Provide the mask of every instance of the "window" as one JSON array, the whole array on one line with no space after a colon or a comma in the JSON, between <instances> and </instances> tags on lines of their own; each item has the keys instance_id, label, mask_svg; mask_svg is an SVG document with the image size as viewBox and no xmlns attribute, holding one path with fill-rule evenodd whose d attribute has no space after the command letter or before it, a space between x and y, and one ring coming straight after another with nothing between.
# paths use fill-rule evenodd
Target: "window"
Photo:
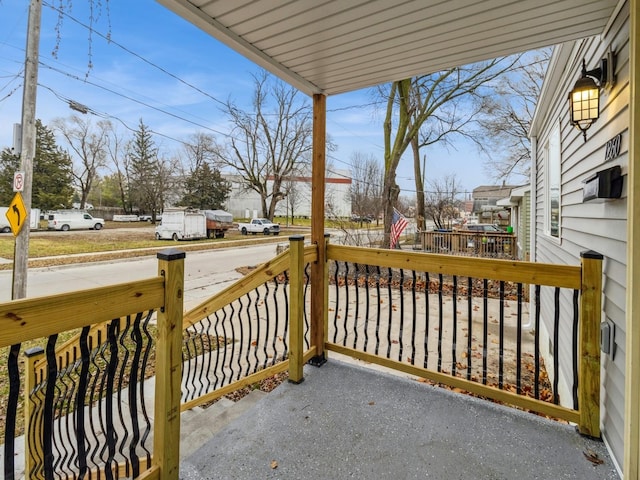
<instances>
[{"instance_id":1,"label":"window","mask_svg":"<svg viewBox=\"0 0 640 480\"><path fill-rule=\"evenodd\" d=\"M561 158L560 129L557 123L551 132L545 149L546 157L545 182L546 186L545 218L545 233L556 238L560 238L560 212L561 190Z\"/></svg>"}]
</instances>

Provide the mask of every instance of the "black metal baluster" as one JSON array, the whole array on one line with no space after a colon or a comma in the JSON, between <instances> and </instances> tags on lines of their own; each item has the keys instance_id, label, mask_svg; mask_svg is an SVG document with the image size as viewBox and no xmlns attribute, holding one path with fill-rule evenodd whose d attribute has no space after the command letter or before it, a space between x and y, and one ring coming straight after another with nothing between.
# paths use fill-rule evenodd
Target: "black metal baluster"
<instances>
[{"instance_id":1,"label":"black metal baluster","mask_svg":"<svg viewBox=\"0 0 640 480\"><path fill-rule=\"evenodd\" d=\"M203 388L198 395L202 396L210 391L211 387L211 381L210 376L214 346L211 336L212 323L210 317L208 316L200 322L202 325L204 335L207 340L206 345L207 349L202 355L202 369L201 374L203 378L202 382L203 384ZM219 348L218 343L217 334L215 340L216 344L215 349Z\"/></svg>"},{"instance_id":2,"label":"black metal baluster","mask_svg":"<svg viewBox=\"0 0 640 480\"><path fill-rule=\"evenodd\" d=\"M559 402L558 388L559 378L559 339L560 317L560 291L559 287L555 287L554 292L554 330L553 363L554 374L553 389L553 403L557 405Z\"/></svg>"},{"instance_id":3,"label":"black metal baluster","mask_svg":"<svg viewBox=\"0 0 640 480\"><path fill-rule=\"evenodd\" d=\"M220 317L217 311L214 314L215 318L214 327L214 332L216 343L216 357L215 364L213 370L214 381L212 391L216 390L220 381L218 374L219 368L223 368L225 364L226 348L226 339L223 332L223 340L224 344L221 347L220 340L220 334L218 330L220 323ZM223 356L222 364L220 360L221 352ZM209 371L211 374L211 369Z\"/></svg>"},{"instance_id":4,"label":"black metal baluster","mask_svg":"<svg viewBox=\"0 0 640 480\"><path fill-rule=\"evenodd\" d=\"M201 396L205 386L205 382L203 379L205 361L204 363L204 358L210 348L209 348L209 337L204 328L204 323L201 319L194 328L194 332L195 338L193 339L194 349L194 357L191 359L195 360L194 371L194 398ZM199 389L195 389L196 383L199 385Z\"/></svg>"},{"instance_id":5,"label":"black metal baluster","mask_svg":"<svg viewBox=\"0 0 640 480\"><path fill-rule=\"evenodd\" d=\"M251 369L251 363L249 360L249 356L247 356L248 365L245 375L256 372L259 364L259 360L258 353L260 337L260 317L259 304L261 300L261 296L257 287L254 291L256 296L252 301L255 317L254 321L255 321L256 330L255 334L252 332L253 326L253 322L250 314L248 320L249 333L248 331L247 346L248 350L253 352L254 365ZM244 325L240 322L240 329L242 333ZM255 340L253 339L255 335Z\"/></svg>"},{"instance_id":6,"label":"black metal baluster","mask_svg":"<svg viewBox=\"0 0 640 480\"><path fill-rule=\"evenodd\" d=\"M76 441L77 461L79 477L81 479L88 475L85 422L85 417L86 399L88 384L90 353L88 342L89 326L85 326L82 330L79 339L80 358L79 361L80 370L78 376L76 394L76 408L74 413L75 417L76 431Z\"/></svg>"},{"instance_id":7,"label":"black metal baluster","mask_svg":"<svg viewBox=\"0 0 640 480\"><path fill-rule=\"evenodd\" d=\"M333 321L334 327L333 343L337 343L338 327L338 323L339 297L339 278L338 274L339 266L339 262L335 260L334 281L335 302L334 307L334 317Z\"/></svg>"},{"instance_id":8,"label":"black metal baluster","mask_svg":"<svg viewBox=\"0 0 640 480\"><path fill-rule=\"evenodd\" d=\"M443 274L439 274L438 297L439 304L438 305L439 309L438 326L438 346L437 351L438 355L437 364L437 371L440 372L442 371L442 354L443 332L443 279Z\"/></svg>"},{"instance_id":9,"label":"black metal baluster","mask_svg":"<svg viewBox=\"0 0 640 480\"><path fill-rule=\"evenodd\" d=\"M483 367L482 382L485 386L487 384L488 344L488 280L483 278L483 305L484 309L483 314Z\"/></svg>"},{"instance_id":10,"label":"black metal baluster","mask_svg":"<svg viewBox=\"0 0 640 480\"><path fill-rule=\"evenodd\" d=\"M191 359L194 356L192 352L193 339L196 334L194 325L192 325L183 333L182 366L182 371L183 383L188 392L187 398L191 399L195 398L195 383L192 379L192 370Z\"/></svg>"},{"instance_id":11,"label":"black metal baluster","mask_svg":"<svg viewBox=\"0 0 640 480\"><path fill-rule=\"evenodd\" d=\"M139 388L140 402L144 425L144 430L140 439L139 444L145 454L146 460L146 465L149 465L151 461L151 452L146 446L146 441L151 433L151 422L147 411L144 392L145 388L145 374L152 353L155 352L153 337L149 331L148 327L154 314L154 310L148 310L141 323L144 334L143 340L145 345L143 358L140 368L141 373L140 376Z\"/></svg>"},{"instance_id":12,"label":"black metal baluster","mask_svg":"<svg viewBox=\"0 0 640 480\"><path fill-rule=\"evenodd\" d=\"M380 337L381 315L381 292L380 288L381 274L380 266L376 266L377 277L376 280L377 307L376 320L375 336L376 338L375 355L378 355L379 351L380 343Z\"/></svg>"},{"instance_id":13,"label":"black metal baluster","mask_svg":"<svg viewBox=\"0 0 640 480\"><path fill-rule=\"evenodd\" d=\"M231 365L233 360L233 353L235 338L231 337L231 352L229 352L227 347L224 348L223 362L221 366L220 370L222 377L222 381L221 386L227 385L227 377L225 369L227 366L227 354L229 353L230 356L228 364L229 364L230 377L232 377L233 373ZM223 315L222 322L223 335L226 343L228 338L227 333L227 326L226 328L228 314L226 308L222 309ZM230 384L230 378L229 381Z\"/></svg>"},{"instance_id":14,"label":"black metal baluster","mask_svg":"<svg viewBox=\"0 0 640 480\"><path fill-rule=\"evenodd\" d=\"M498 388L503 389L504 365L504 325L505 321L504 312L504 304L505 300L504 293L504 281L500 281L499 286L499 299L500 303L499 308L499 365Z\"/></svg>"},{"instance_id":15,"label":"black metal baluster","mask_svg":"<svg viewBox=\"0 0 640 480\"><path fill-rule=\"evenodd\" d=\"M134 478L140 475L140 463L136 448L140 439L140 428L138 418L138 383L140 380L140 388L143 388L144 370L138 371L143 352L143 341L141 329L142 313L138 313L133 322L130 335L134 348L130 369L128 391L129 414L131 419L132 437L129 446L129 451L128 460L131 465ZM141 404L144 408L144 397L141 397ZM125 425L123 424L126 439L127 431ZM130 321L130 315L127 318L127 326Z\"/></svg>"},{"instance_id":16,"label":"black metal baluster","mask_svg":"<svg viewBox=\"0 0 640 480\"><path fill-rule=\"evenodd\" d=\"M470 277L468 277L467 282L467 311L468 315L467 324L468 335L467 338L467 374L466 376L467 380L471 380L472 376L472 358L473 336L473 279Z\"/></svg>"},{"instance_id":17,"label":"black metal baluster","mask_svg":"<svg viewBox=\"0 0 640 480\"><path fill-rule=\"evenodd\" d=\"M289 308L289 293L290 289L285 287L284 289L285 313L284 326L284 330L282 339L284 348L283 353L283 358L288 358L288 333L290 321ZM308 325L307 312L305 307L304 311L305 325L306 330L305 335L305 344L308 349L309 347ZM284 273L285 282L285 286L289 286L289 275L287 270ZM305 299L306 297L306 289L308 285L308 276L307 278L307 285L305 285ZM305 273L306 276L306 270Z\"/></svg>"},{"instance_id":18,"label":"black metal baluster","mask_svg":"<svg viewBox=\"0 0 640 480\"><path fill-rule=\"evenodd\" d=\"M517 283L517 320L516 343L516 390L518 394L522 393L522 317L523 287L522 283Z\"/></svg>"},{"instance_id":19,"label":"black metal baluster","mask_svg":"<svg viewBox=\"0 0 640 480\"><path fill-rule=\"evenodd\" d=\"M387 266L387 299L388 309L387 332L387 354L386 358L391 358L391 352L392 342L391 333L393 318L393 311L392 282L392 275L393 273L391 268Z\"/></svg>"},{"instance_id":20,"label":"black metal baluster","mask_svg":"<svg viewBox=\"0 0 640 480\"><path fill-rule=\"evenodd\" d=\"M535 316L534 350L534 398L540 399L540 343L540 314L541 316L540 307L540 285L535 285L534 302L536 311Z\"/></svg>"},{"instance_id":21,"label":"black metal baluster","mask_svg":"<svg viewBox=\"0 0 640 480\"><path fill-rule=\"evenodd\" d=\"M310 348L310 326L308 313L307 308L308 303L307 300L308 296L307 295L310 284L310 273L311 265L306 263L304 272L305 280L304 297L305 301L304 302L305 308L303 309L305 330L304 335L304 340L305 348L308 349ZM285 297L287 301L287 307L286 311L287 319L287 324L289 323L288 318L289 313L288 304L288 290L285 291L286 296ZM287 285L289 284L289 280L287 275ZM328 322L328 315L327 320Z\"/></svg>"},{"instance_id":22,"label":"black metal baluster","mask_svg":"<svg viewBox=\"0 0 640 480\"><path fill-rule=\"evenodd\" d=\"M278 347L277 343L279 328L279 316L278 299L279 291L281 290L280 283L276 277L274 286L273 299L274 304L275 318L272 339L272 345L273 357L272 366L276 363L278 359ZM282 288L284 294L284 288ZM282 359L284 360L284 356Z\"/></svg>"},{"instance_id":23,"label":"black metal baluster","mask_svg":"<svg viewBox=\"0 0 640 480\"><path fill-rule=\"evenodd\" d=\"M229 320L232 340L229 365L230 369L230 373L229 384L233 381L234 375L236 380L240 379L241 375L241 367L240 360L244 343L243 334L243 329L240 327L240 339L238 347L240 351L236 357L235 352L235 347L237 338L235 332L234 321L237 314L239 322L242 323L240 313L236 314L236 310L234 306L235 302L232 302L229 306L230 310L229 315ZM238 300L239 305L238 312L241 312L243 304L241 297ZM238 368L237 375L233 365L234 360L235 359ZM247 306L248 311L249 306Z\"/></svg>"},{"instance_id":24,"label":"black metal baluster","mask_svg":"<svg viewBox=\"0 0 640 480\"><path fill-rule=\"evenodd\" d=\"M20 380L18 356L21 348L21 344L15 344L9 349L7 361L7 371L9 379L9 392L6 409L4 448L4 478L7 480L13 480L15 477L15 465L14 461L15 455L15 437L17 414L17 408L20 395Z\"/></svg>"},{"instance_id":25,"label":"black metal baluster","mask_svg":"<svg viewBox=\"0 0 640 480\"><path fill-rule=\"evenodd\" d=\"M359 280L358 276L359 272L359 266L356 262L354 265L355 272L353 281L355 290L355 313L353 321L353 328L354 336L353 345L353 349L356 349L357 345L358 335L359 306Z\"/></svg>"},{"instance_id":26,"label":"black metal baluster","mask_svg":"<svg viewBox=\"0 0 640 480\"><path fill-rule=\"evenodd\" d=\"M399 322L398 343L399 344L398 361L403 362L403 343L404 321L404 293L403 289L404 279L404 270L400 268L399 287L400 316ZM392 305L389 306L392 307Z\"/></svg>"},{"instance_id":27,"label":"black metal baluster","mask_svg":"<svg viewBox=\"0 0 640 480\"><path fill-rule=\"evenodd\" d=\"M266 323L265 327L263 347L263 355L264 357L263 368L266 368L267 364L268 356L267 346L268 342L268 336L270 321L268 301L269 297L269 282L265 282L265 293L263 299L263 304L265 312L265 319ZM261 322L261 317L256 318L257 328L257 339L259 339L261 330L260 326ZM258 371L258 363L257 363L254 371ZM257 350L257 344L256 346L256 352Z\"/></svg>"},{"instance_id":28,"label":"black metal baluster","mask_svg":"<svg viewBox=\"0 0 640 480\"><path fill-rule=\"evenodd\" d=\"M69 350L65 354L65 361L63 364L60 357L60 366L64 365L64 368L59 368L59 382L61 394L58 419L60 443L64 452L60 460L61 470L73 471L73 465L76 454L74 446L74 441L75 429L73 425L73 409L74 405L72 400L75 389L71 373L73 367Z\"/></svg>"},{"instance_id":29,"label":"black metal baluster","mask_svg":"<svg viewBox=\"0 0 640 480\"><path fill-rule=\"evenodd\" d=\"M345 288L345 305L342 325L344 330L344 335L342 343L345 347L347 343L348 329L347 323L349 315L349 309L350 305L349 296L349 263L345 262L344 286Z\"/></svg>"},{"instance_id":30,"label":"black metal baluster","mask_svg":"<svg viewBox=\"0 0 640 480\"><path fill-rule=\"evenodd\" d=\"M411 352L410 361L411 365L415 365L416 346L417 324L417 308L416 304L417 302L416 295L417 275L415 270L412 270L412 322L411 345Z\"/></svg>"},{"instance_id":31,"label":"black metal baluster","mask_svg":"<svg viewBox=\"0 0 640 480\"><path fill-rule=\"evenodd\" d=\"M119 337L119 344L120 370L117 376L118 384L116 389L117 395L117 410L122 430L122 434L119 438L118 453L125 458L127 472L130 468L129 456L125 454L126 445L129 435L129 433L125 419L125 412L122 407L125 403L123 400L123 391L126 387L127 373L126 375L127 366L132 369L138 369L138 362L136 361L129 363L130 350L127 346L126 341L127 336L134 340L134 333L132 327L130 314L126 318L124 329L121 330ZM135 414L131 414L131 396L135 394L135 387L132 391L130 387L128 391L129 401L129 417L135 421ZM135 398L132 403L135 405Z\"/></svg>"},{"instance_id":32,"label":"black metal baluster","mask_svg":"<svg viewBox=\"0 0 640 480\"><path fill-rule=\"evenodd\" d=\"M50 480L54 478L54 464L53 441L54 413L55 381L57 374L57 364L55 356L55 347L58 335L56 334L49 337L46 348L47 370L47 375L43 416L43 441L44 469L45 479Z\"/></svg>"},{"instance_id":33,"label":"black metal baluster","mask_svg":"<svg viewBox=\"0 0 640 480\"><path fill-rule=\"evenodd\" d=\"M105 477L109 480L113 478L113 468L115 465L116 443L116 434L114 426L113 415L114 407L113 403L115 378L119 359L118 354L117 338L119 327L119 320L113 320L110 324L108 330L108 341L110 352L109 361L107 371L107 379L105 397L106 409L105 407L106 432L105 430L106 445L108 449L108 457L105 463Z\"/></svg>"},{"instance_id":34,"label":"black metal baluster","mask_svg":"<svg viewBox=\"0 0 640 480\"><path fill-rule=\"evenodd\" d=\"M579 382L578 375L578 343L579 311L578 306L579 290L574 289L573 294L573 326L572 341L573 385L572 389L573 391L573 406L574 410L578 410L578 386Z\"/></svg>"},{"instance_id":35,"label":"black metal baluster","mask_svg":"<svg viewBox=\"0 0 640 480\"><path fill-rule=\"evenodd\" d=\"M369 338L369 334L368 330L369 326L370 304L371 298L370 300L369 283L370 279L369 272L369 267L368 263L365 267L365 276L364 280L365 294L365 308L364 331L364 344L363 351L367 352Z\"/></svg>"},{"instance_id":36,"label":"black metal baluster","mask_svg":"<svg viewBox=\"0 0 640 480\"><path fill-rule=\"evenodd\" d=\"M424 362L423 367L428 369L429 346L430 316L430 280L429 273L425 271L425 284L424 288L425 298L425 324L424 347Z\"/></svg>"},{"instance_id":37,"label":"black metal baluster","mask_svg":"<svg viewBox=\"0 0 640 480\"><path fill-rule=\"evenodd\" d=\"M454 274L453 279L452 306L453 311L452 314L453 323L452 326L452 348L451 352L452 356L452 363L451 372L452 376L456 376L457 360L456 350L457 342L457 324L458 320L457 313L457 295L458 291L457 280L457 276Z\"/></svg>"}]
</instances>

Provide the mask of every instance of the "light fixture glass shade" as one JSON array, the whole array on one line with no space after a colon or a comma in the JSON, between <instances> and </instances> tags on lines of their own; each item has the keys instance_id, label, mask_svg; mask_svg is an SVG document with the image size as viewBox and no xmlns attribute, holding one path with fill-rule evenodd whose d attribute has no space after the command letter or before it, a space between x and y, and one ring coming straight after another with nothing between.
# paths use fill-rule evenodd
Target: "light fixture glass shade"
<instances>
[{"instance_id":1,"label":"light fixture glass shade","mask_svg":"<svg viewBox=\"0 0 640 480\"><path fill-rule=\"evenodd\" d=\"M571 123L584 132L599 118L599 87L591 77L585 77L578 80L570 94L569 98L571 115Z\"/></svg>"}]
</instances>

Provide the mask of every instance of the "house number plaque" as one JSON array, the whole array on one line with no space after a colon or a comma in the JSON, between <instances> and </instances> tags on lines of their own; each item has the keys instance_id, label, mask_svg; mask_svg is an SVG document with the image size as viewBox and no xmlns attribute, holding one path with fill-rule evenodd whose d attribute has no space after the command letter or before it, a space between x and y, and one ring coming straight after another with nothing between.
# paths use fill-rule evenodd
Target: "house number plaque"
<instances>
[{"instance_id":1,"label":"house number plaque","mask_svg":"<svg viewBox=\"0 0 640 480\"><path fill-rule=\"evenodd\" d=\"M621 133L611 139L606 143L605 156L605 161L610 161L619 156L621 147Z\"/></svg>"}]
</instances>

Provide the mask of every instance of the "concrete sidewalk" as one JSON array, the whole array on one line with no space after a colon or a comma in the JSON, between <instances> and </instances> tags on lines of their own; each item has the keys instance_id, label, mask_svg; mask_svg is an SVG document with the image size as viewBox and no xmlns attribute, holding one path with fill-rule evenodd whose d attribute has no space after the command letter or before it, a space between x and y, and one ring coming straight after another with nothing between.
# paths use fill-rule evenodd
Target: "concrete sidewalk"
<instances>
[{"instance_id":1,"label":"concrete sidewalk","mask_svg":"<svg viewBox=\"0 0 640 480\"><path fill-rule=\"evenodd\" d=\"M444 479L563 479L598 480L619 478L603 443L582 437L572 427L496 404L437 388L406 378L332 360L321 368L305 367L305 380L301 385L284 384L257 402L253 408L223 429L204 445L190 454L182 451L181 479L291 479L314 478L399 479L421 478ZM585 452L593 452L604 462L596 466L585 457Z\"/></svg>"}]
</instances>

